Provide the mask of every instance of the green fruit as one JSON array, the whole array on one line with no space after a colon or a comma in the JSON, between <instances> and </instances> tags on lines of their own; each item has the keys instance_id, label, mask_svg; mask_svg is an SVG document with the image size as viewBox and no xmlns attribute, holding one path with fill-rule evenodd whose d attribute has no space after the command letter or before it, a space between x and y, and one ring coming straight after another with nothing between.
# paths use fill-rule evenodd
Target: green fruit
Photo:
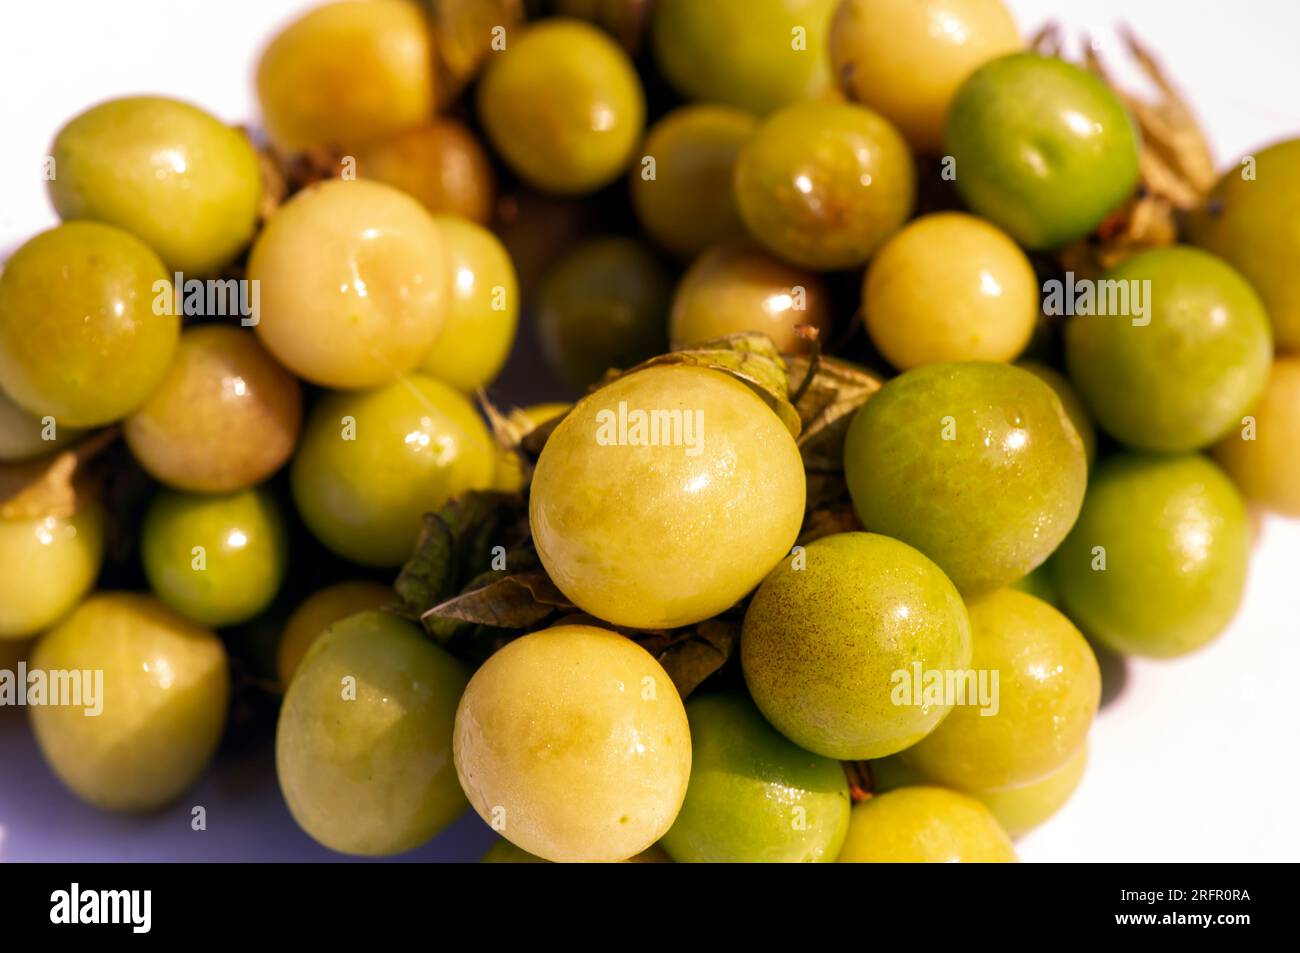
<instances>
[{"instance_id":1,"label":"green fruit","mask_svg":"<svg viewBox=\"0 0 1300 953\"><path fill-rule=\"evenodd\" d=\"M1050 563L1066 610L1085 633L1124 654L1158 657L1181 655L1209 642L1227 626L1241 601L1248 565L1251 532L1244 504L1236 488L1217 466L1200 455L1165 456L1128 453L1108 458L1096 468L1078 521Z\"/></svg>"},{"instance_id":2,"label":"green fruit","mask_svg":"<svg viewBox=\"0 0 1300 953\"><path fill-rule=\"evenodd\" d=\"M1061 403L1066 414L1082 441L1088 466L1091 467L1096 457L1097 443L1096 429L1080 395L1068 378L1058 370L1038 361L1030 360L1017 361L1017 366L1033 374L1053 389Z\"/></svg>"},{"instance_id":3,"label":"green fruit","mask_svg":"<svg viewBox=\"0 0 1300 953\"><path fill-rule=\"evenodd\" d=\"M509 254L492 232L466 219L451 215L437 215L434 219L442 233L448 256L449 293L445 326L432 348L421 361L419 369L465 392L472 392L491 383L504 364L514 342L518 318L519 296L516 276Z\"/></svg>"},{"instance_id":4,"label":"green fruit","mask_svg":"<svg viewBox=\"0 0 1300 953\"><path fill-rule=\"evenodd\" d=\"M300 603L285 624L277 651L277 671L282 688L287 688L307 652L317 640L330 626L360 612L377 611L397 599L392 587L373 582L357 580L341 582L318 590Z\"/></svg>"},{"instance_id":5,"label":"green fruit","mask_svg":"<svg viewBox=\"0 0 1300 953\"><path fill-rule=\"evenodd\" d=\"M332 625L303 660L285 696L276 732L276 765L280 786L293 818L311 837L330 849L349 854L376 856L400 853L424 843L462 814L467 806L454 772L451 757L452 729L457 701L468 680L463 666L432 642L416 624L377 612L361 612Z\"/></svg>"},{"instance_id":6,"label":"green fruit","mask_svg":"<svg viewBox=\"0 0 1300 953\"><path fill-rule=\"evenodd\" d=\"M847 780L839 762L809 753L786 740L767 723L749 699L738 693L695 697L685 707L691 730L692 760L690 783L677 819L663 838L662 844L677 862L831 862L836 858L847 828L850 808Z\"/></svg>"},{"instance_id":7,"label":"green fruit","mask_svg":"<svg viewBox=\"0 0 1300 953\"><path fill-rule=\"evenodd\" d=\"M1290 139L1259 151L1248 168L1245 159L1226 173L1208 197L1204 206L1190 217L1188 224L1189 241L1225 258L1253 284L1269 312L1278 348L1291 351L1300 350L1300 284L1295 281L1297 263L1300 259L1300 139ZM1253 174L1247 179L1247 167Z\"/></svg>"},{"instance_id":8,"label":"green fruit","mask_svg":"<svg viewBox=\"0 0 1300 953\"><path fill-rule=\"evenodd\" d=\"M133 455L152 476L171 487L197 493L227 493L245 489L269 479L290 457L300 429L302 397L298 381L271 358L251 331L223 325L203 325L187 329L181 336L177 352L161 383L139 409L126 419L122 430Z\"/></svg>"},{"instance_id":9,"label":"green fruit","mask_svg":"<svg viewBox=\"0 0 1300 953\"><path fill-rule=\"evenodd\" d=\"M543 351L550 365L574 388L586 389L611 368L626 369L666 350L667 315L672 291L671 280L658 260L635 238L607 237L585 241L555 263L544 278L537 300L536 318Z\"/></svg>"},{"instance_id":10,"label":"green fruit","mask_svg":"<svg viewBox=\"0 0 1300 953\"><path fill-rule=\"evenodd\" d=\"M644 158L631 174L631 194L634 210L641 227L655 242L680 258L691 258L711 245L740 238L745 234L731 185L738 152L758 128L758 119L743 111L715 104L685 105L669 113L650 128L642 148ZM645 158L653 159L653 176Z\"/></svg>"},{"instance_id":11,"label":"green fruit","mask_svg":"<svg viewBox=\"0 0 1300 953\"><path fill-rule=\"evenodd\" d=\"M1058 812L1071 797L1081 781L1087 765L1088 746L1085 742L1065 763L1043 778L1035 782L994 792L978 793L972 795L989 809L1012 838L1017 838L1040 825Z\"/></svg>"},{"instance_id":12,"label":"green fruit","mask_svg":"<svg viewBox=\"0 0 1300 953\"><path fill-rule=\"evenodd\" d=\"M55 227L32 238L10 257L0 275L0 376L6 392L19 406L36 415L54 417L59 426L88 427L116 421L138 407L160 382L174 353L179 333L179 317L155 306L162 302L170 309L173 289L163 265L149 248L125 231L99 223L75 222Z\"/></svg>"},{"instance_id":13,"label":"green fruit","mask_svg":"<svg viewBox=\"0 0 1300 953\"><path fill-rule=\"evenodd\" d=\"M1239 431L1231 431L1214 449L1214 456L1249 500L1256 501L1277 512L1300 517L1300 358L1281 356L1274 363L1264 392Z\"/></svg>"},{"instance_id":14,"label":"green fruit","mask_svg":"<svg viewBox=\"0 0 1300 953\"><path fill-rule=\"evenodd\" d=\"M1015 862L1017 858L1009 837L986 807L969 796L937 787L918 786L902 788L876 796L854 806L845 843L838 862Z\"/></svg>"},{"instance_id":15,"label":"green fruit","mask_svg":"<svg viewBox=\"0 0 1300 953\"><path fill-rule=\"evenodd\" d=\"M963 592L976 592L1005 586L1044 562L1073 525L1083 498L1088 470L1082 442L1051 389L1028 372L1009 365L973 362L925 365L892 379L858 412L849 429L845 447L845 470L855 509L865 528L902 539L936 561Z\"/></svg>"},{"instance_id":16,"label":"green fruit","mask_svg":"<svg viewBox=\"0 0 1300 953\"><path fill-rule=\"evenodd\" d=\"M36 518L0 519L0 562L5 567L0 576L0 641L33 635L56 623L76 605L91 587L99 573L104 547L104 518L102 509L96 504L84 504L78 512L69 517L48 516Z\"/></svg>"},{"instance_id":17,"label":"green fruit","mask_svg":"<svg viewBox=\"0 0 1300 953\"><path fill-rule=\"evenodd\" d=\"M1069 372L1099 425L1122 442L1139 449L1178 452L1205 447L1238 426L1264 388L1273 356L1267 315L1255 292L1236 271L1212 255L1187 247L1169 247L1138 254L1107 272L1102 280L1135 289L1146 287L1147 309L1144 315L1078 314L1066 323L1065 343Z\"/></svg>"},{"instance_id":18,"label":"green fruit","mask_svg":"<svg viewBox=\"0 0 1300 953\"><path fill-rule=\"evenodd\" d=\"M262 175L258 155L245 135L193 105L161 97L131 97L106 101L76 116L58 133L50 150L57 174L48 181L50 199L63 220L91 219L127 230L153 249L169 269L196 278L216 273L233 259L252 239L262 195Z\"/></svg>"},{"instance_id":19,"label":"green fruit","mask_svg":"<svg viewBox=\"0 0 1300 953\"><path fill-rule=\"evenodd\" d=\"M456 769L470 802L481 817L523 850L551 861L620 861L647 849L669 829L683 801L691 768L691 734L680 698L668 675L647 651L618 633L583 625L561 625L520 637L491 656L470 680L456 714L454 745Z\"/></svg>"},{"instance_id":20,"label":"green fruit","mask_svg":"<svg viewBox=\"0 0 1300 953\"><path fill-rule=\"evenodd\" d=\"M345 558L369 566L396 567L406 560L414 547L423 514L436 511L450 499L466 491L489 487L494 473L495 445L470 401L450 387L424 375L415 374L375 391L328 394L319 401L310 416L290 471L293 496L302 520L327 547Z\"/></svg>"},{"instance_id":21,"label":"green fruit","mask_svg":"<svg viewBox=\"0 0 1300 953\"><path fill-rule=\"evenodd\" d=\"M785 736L808 751L843 760L878 758L910 747L936 728L952 706L945 701L915 696L910 690L916 678L933 671L944 673L969 667L972 631L959 593L938 567L920 553L895 539L868 533L844 533L821 538L776 567L757 590L745 614L741 645L741 660L747 685L762 714Z\"/></svg>"},{"instance_id":22,"label":"green fruit","mask_svg":"<svg viewBox=\"0 0 1300 953\"><path fill-rule=\"evenodd\" d=\"M1100 702L1100 670L1091 648L1069 620L1046 602L1014 589L1001 589L971 601L968 606L973 635L970 668L987 682L974 698L975 685L970 686L966 704L956 707L933 732L903 754L904 759L935 781L969 791L998 790L1039 781L1063 765L1084 742Z\"/></svg>"},{"instance_id":23,"label":"green fruit","mask_svg":"<svg viewBox=\"0 0 1300 953\"><path fill-rule=\"evenodd\" d=\"M490 55L476 95L479 118L498 153L518 175L543 191L565 194L588 193L614 180L628 165L643 132L645 105L640 79L625 52L606 33L582 21L558 18L544 21L509 39L506 50Z\"/></svg>"},{"instance_id":24,"label":"green fruit","mask_svg":"<svg viewBox=\"0 0 1300 953\"><path fill-rule=\"evenodd\" d=\"M155 497L143 520L141 550L145 573L153 590L164 603L195 622L216 628L247 621L267 607L280 588L288 562L288 544L283 519L273 498L263 488L222 496L197 496L163 490Z\"/></svg>"},{"instance_id":25,"label":"green fruit","mask_svg":"<svg viewBox=\"0 0 1300 953\"><path fill-rule=\"evenodd\" d=\"M911 215L916 189L912 159L905 143L889 123L868 109L843 103L807 102L786 107L768 118L742 149L736 167L734 187L741 216L752 235L782 259L817 271L859 267Z\"/></svg>"},{"instance_id":26,"label":"green fruit","mask_svg":"<svg viewBox=\"0 0 1300 953\"><path fill-rule=\"evenodd\" d=\"M653 14L652 35L655 57L662 74L688 99L723 103L760 114L825 93L831 82L827 35L836 0L664 0L659 0Z\"/></svg>"},{"instance_id":27,"label":"green fruit","mask_svg":"<svg viewBox=\"0 0 1300 953\"><path fill-rule=\"evenodd\" d=\"M657 366L626 375L585 398L555 427L536 465L530 496L530 523L537 552L551 579L570 600L590 614L620 626L664 628L693 624L723 612L751 591L794 544L804 515L805 473L796 444L783 423L747 385L720 371L690 366ZM680 426L635 424L634 413L647 417L658 411L661 423L680 411Z\"/></svg>"},{"instance_id":28,"label":"green fruit","mask_svg":"<svg viewBox=\"0 0 1300 953\"><path fill-rule=\"evenodd\" d=\"M51 417L39 417L18 406L0 389L0 463L21 462L66 448L81 436L83 432L74 427L62 427Z\"/></svg>"},{"instance_id":29,"label":"green fruit","mask_svg":"<svg viewBox=\"0 0 1300 953\"><path fill-rule=\"evenodd\" d=\"M973 212L992 221L1029 249L1053 249L1090 234L1133 193L1138 181L1139 132L1119 97L1096 74L1057 58L1031 53L1015 53L993 60L974 72L957 91L947 118L946 146L956 163L955 187Z\"/></svg>"},{"instance_id":30,"label":"green fruit","mask_svg":"<svg viewBox=\"0 0 1300 953\"><path fill-rule=\"evenodd\" d=\"M213 633L178 616L153 598L133 593L100 593L91 597L37 643L29 660L32 670L103 673L96 690L103 708L99 715L87 718L88 707L43 705L31 708L32 726L43 756L59 779L79 797L97 807L113 811L149 812L170 803L189 787L209 763L221 737L230 695L230 678L225 648Z\"/></svg>"}]
</instances>

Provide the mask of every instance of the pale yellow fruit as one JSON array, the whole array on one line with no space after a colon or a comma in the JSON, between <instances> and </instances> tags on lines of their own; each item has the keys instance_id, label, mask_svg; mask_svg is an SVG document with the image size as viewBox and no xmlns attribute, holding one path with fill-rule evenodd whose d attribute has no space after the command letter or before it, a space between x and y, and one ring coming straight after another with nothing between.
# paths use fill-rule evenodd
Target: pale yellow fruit
<instances>
[{"instance_id":1,"label":"pale yellow fruit","mask_svg":"<svg viewBox=\"0 0 1300 953\"><path fill-rule=\"evenodd\" d=\"M286 622L278 648L277 667L281 687L286 688L309 649L329 626L359 612L376 611L397 600L393 588L379 583L361 580L339 582L316 591L300 603Z\"/></svg>"},{"instance_id":2,"label":"pale yellow fruit","mask_svg":"<svg viewBox=\"0 0 1300 953\"><path fill-rule=\"evenodd\" d=\"M5 568L0 574L0 640L23 638L38 633L56 622L72 609L93 584L99 572L104 546L104 522L102 509L97 504L88 504L69 518L51 516L16 520L0 520L0 557Z\"/></svg>"}]
</instances>

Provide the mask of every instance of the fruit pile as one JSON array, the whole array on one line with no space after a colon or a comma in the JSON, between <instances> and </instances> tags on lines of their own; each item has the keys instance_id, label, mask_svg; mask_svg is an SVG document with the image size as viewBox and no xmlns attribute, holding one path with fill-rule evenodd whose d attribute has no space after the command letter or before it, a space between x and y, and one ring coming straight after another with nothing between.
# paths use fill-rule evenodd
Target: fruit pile
<instances>
[{"instance_id":1,"label":"fruit pile","mask_svg":"<svg viewBox=\"0 0 1300 953\"><path fill-rule=\"evenodd\" d=\"M320 844L347 854L390 855L424 844L471 806L501 837L485 861L1014 861L1013 839L1055 813L1079 783L1102 686L1096 650L1163 658L1199 649L1226 628L1242 598L1253 536L1245 500L1300 516L1300 139L1274 145L1215 179L1195 123L1150 59L1134 48L1166 98L1141 102L1116 89L1099 62L1070 63L1047 34L1026 42L998 0L341 0L311 9L269 41L256 68L260 120L246 131L169 97L134 97L97 104L63 126L48 154L48 193L63 222L13 251L0 277L0 669L102 674L102 713L28 698L35 738L49 766L75 795L105 810L152 811L180 798L225 744L275 725L277 777L293 819ZM502 399L523 381L556 404Z\"/></svg>"}]
</instances>

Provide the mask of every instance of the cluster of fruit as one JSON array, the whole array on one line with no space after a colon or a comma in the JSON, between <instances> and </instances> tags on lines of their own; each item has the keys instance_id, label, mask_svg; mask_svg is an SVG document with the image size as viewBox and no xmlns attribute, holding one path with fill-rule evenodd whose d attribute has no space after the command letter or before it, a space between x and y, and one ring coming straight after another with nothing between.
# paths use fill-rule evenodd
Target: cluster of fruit
<instances>
[{"instance_id":1,"label":"cluster of fruit","mask_svg":"<svg viewBox=\"0 0 1300 953\"><path fill-rule=\"evenodd\" d=\"M102 671L103 713L33 706L34 734L51 768L79 797L110 810L150 811L176 799L209 763L240 693L279 693L278 779L293 817L318 842L348 854L389 855L424 843L471 806L503 837L486 861L1015 860L1012 839L1052 815L1079 784L1102 683L1093 647L1162 658L1198 649L1227 627L1242 595L1252 541L1244 498L1300 516L1300 358L1300 139L1272 146L1213 183L1162 192L1150 169L1179 174L1177 149L1153 152L1127 101L1096 72L1028 48L999 0L477 0L341 0L308 11L269 42L256 69L264 145L187 103L144 96L101 103L68 122L51 146L47 186L63 222L14 251L0 278L0 648L42 671ZM522 303L526 336L581 400L501 414L483 397L513 349ZM1165 193L1168 234L1138 227ZM1044 289L1058 283L1068 318L1044 313Z\"/></svg>"}]
</instances>

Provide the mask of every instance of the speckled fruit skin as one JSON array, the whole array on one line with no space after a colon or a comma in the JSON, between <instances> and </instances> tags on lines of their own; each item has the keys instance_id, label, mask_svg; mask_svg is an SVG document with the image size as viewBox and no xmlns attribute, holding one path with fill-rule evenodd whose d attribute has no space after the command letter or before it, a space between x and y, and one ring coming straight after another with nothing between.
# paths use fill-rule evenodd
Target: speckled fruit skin
<instances>
[{"instance_id":1,"label":"speckled fruit skin","mask_svg":"<svg viewBox=\"0 0 1300 953\"><path fill-rule=\"evenodd\" d=\"M427 22L418 6L396 0L348 0L315 6L276 35L263 52L257 66L256 83L264 128L270 141L282 152L298 152L320 146L334 146L351 153L367 144L430 118L435 106L434 52Z\"/></svg>"},{"instance_id":2,"label":"speckled fruit skin","mask_svg":"<svg viewBox=\"0 0 1300 953\"><path fill-rule=\"evenodd\" d=\"M98 575L104 551L104 513L98 504L87 502L74 514L68 517L49 516L25 519L0 519L0 557L5 569L0 575L0 640L26 638L52 625L70 611L90 588Z\"/></svg>"},{"instance_id":3,"label":"speckled fruit skin","mask_svg":"<svg viewBox=\"0 0 1300 953\"><path fill-rule=\"evenodd\" d=\"M688 99L724 103L758 114L822 94L831 83L829 59L826 49L828 29L836 0L674 0L661 0L655 6L651 28L655 58L665 77ZM795 29L802 29L803 49L795 48Z\"/></svg>"},{"instance_id":4,"label":"speckled fruit skin","mask_svg":"<svg viewBox=\"0 0 1300 953\"><path fill-rule=\"evenodd\" d=\"M751 234L778 256L794 264L819 270L845 269L860 266L910 215L915 199L915 172L906 143L888 122L868 109L843 103L805 102L786 107L768 118L740 152L734 184L740 214Z\"/></svg>"},{"instance_id":5,"label":"speckled fruit skin","mask_svg":"<svg viewBox=\"0 0 1300 953\"><path fill-rule=\"evenodd\" d=\"M171 314L154 314L153 306L159 287L169 301L171 294L170 276L156 255L135 237L115 227L89 222L71 222L38 234L12 254L0 274L0 378L10 399L37 416L53 415L59 426L92 427L120 419L141 404L165 374L179 338L180 318Z\"/></svg>"},{"instance_id":6,"label":"speckled fruit skin","mask_svg":"<svg viewBox=\"0 0 1300 953\"><path fill-rule=\"evenodd\" d=\"M377 611L386 605L397 601L392 587L365 580L353 580L338 583L318 590L301 602L285 624L277 651L277 670L282 688L287 688L306 653L320 636L332 625L360 612Z\"/></svg>"},{"instance_id":7,"label":"speckled fruit skin","mask_svg":"<svg viewBox=\"0 0 1300 953\"><path fill-rule=\"evenodd\" d=\"M32 726L43 756L63 783L82 799L101 809L132 812L151 811L170 803L192 784L208 764L222 734L231 690L226 651L215 634L182 618L151 597L132 593L99 593L86 600L70 616L36 643L28 664L35 670L103 671L101 715L88 718L80 707L37 706L30 709Z\"/></svg>"},{"instance_id":8,"label":"speckled fruit skin","mask_svg":"<svg viewBox=\"0 0 1300 953\"><path fill-rule=\"evenodd\" d=\"M205 626L222 627L246 621L267 607L278 591L289 559L287 532L277 504L266 489L256 489L223 496L204 496L162 491L155 497L145 515L141 530L141 556L147 578L161 601L188 618ZM203 569L196 568L194 548L203 547Z\"/></svg>"},{"instance_id":9,"label":"speckled fruit skin","mask_svg":"<svg viewBox=\"0 0 1300 953\"><path fill-rule=\"evenodd\" d=\"M1300 138L1271 145L1254 155L1254 179L1243 178L1244 165L1233 165L1209 195L1204 206L1188 219L1189 241L1225 258L1253 284L1268 310L1279 350L1300 351L1300 283L1295 280L1300 261Z\"/></svg>"},{"instance_id":10,"label":"speckled fruit skin","mask_svg":"<svg viewBox=\"0 0 1300 953\"><path fill-rule=\"evenodd\" d=\"M135 459L155 478L176 489L202 493L227 493L245 489L269 478L290 458L303 417L301 389L297 380L272 359L251 331L223 325L202 325L186 330L163 380L142 406L124 422L123 433Z\"/></svg>"},{"instance_id":11,"label":"speckled fruit skin","mask_svg":"<svg viewBox=\"0 0 1300 953\"><path fill-rule=\"evenodd\" d=\"M1250 528L1242 498L1227 476L1211 461L1199 455L1173 456L1123 453L1102 461L1096 468L1078 522L1050 562L1066 611L1087 635L1124 654L1155 657L1178 656L1208 643L1226 627L1242 600L1250 548ZM1098 547L1104 547L1105 571L1092 568L1100 565Z\"/></svg>"},{"instance_id":12,"label":"speckled fruit skin","mask_svg":"<svg viewBox=\"0 0 1300 953\"><path fill-rule=\"evenodd\" d=\"M902 539L936 561L964 593L986 591L1015 581L1045 561L1073 525L1084 496L1087 468L1083 445L1052 389L1028 372L1009 365L972 362L925 365L890 380L858 413L850 426L845 445L845 470L854 506L865 528Z\"/></svg>"},{"instance_id":13,"label":"speckled fruit skin","mask_svg":"<svg viewBox=\"0 0 1300 953\"><path fill-rule=\"evenodd\" d=\"M1149 282L1148 315L1136 319L1150 324L1136 324L1130 315L1075 315L1066 322L1065 341L1069 373L1100 427L1134 448L1171 452L1189 451L1209 445L1237 426L1264 388L1272 358L1271 334L1264 308L1252 288L1235 270L1213 255L1187 247L1170 247L1136 255L1104 274L1103 281Z\"/></svg>"},{"instance_id":14,"label":"speckled fruit skin","mask_svg":"<svg viewBox=\"0 0 1300 953\"><path fill-rule=\"evenodd\" d=\"M1118 97L1098 76L1063 60L1031 53L1015 53L991 61L972 74L957 92L947 118L946 149L956 159L956 187L968 208L1002 228L1027 249L1054 249L1089 234L1131 195L1138 181L1139 131Z\"/></svg>"},{"instance_id":15,"label":"speckled fruit skin","mask_svg":"<svg viewBox=\"0 0 1300 953\"><path fill-rule=\"evenodd\" d=\"M517 174L543 191L566 195L590 192L616 179L628 165L644 129L645 104L639 76L623 49L603 31L578 19L549 19L510 37L506 51L490 54L477 90L477 113L498 153Z\"/></svg>"},{"instance_id":16,"label":"speckled fruit skin","mask_svg":"<svg viewBox=\"0 0 1300 953\"><path fill-rule=\"evenodd\" d=\"M863 308L868 331L881 354L901 371L933 362L974 360L1010 361L1019 356L1029 342L1039 315L1039 287L1032 265L1013 241L1001 230L974 216L951 212L926 215L908 224L887 241L872 261L863 281Z\"/></svg>"},{"instance_id":17,"label":"speckled fruit skin","mask_svg":"<svg viewBox=\"0 0 1300 953\"><path fill-rule=\"evenodd\" d=\"M688 104L670 112L649 129L641 151L644 157L654 158L654 177L648 178L644 159L633 167L631 174L631 196L635 213L644 231L658 244L679 258L691 258L715 243L742 238L744 230L731 185L739 151L758 128L758 119L743 110L712 104Z\"/></svg>"},{"instance_id":18,"label":"speckled fruit skin","mask_svg":"<svg viewBox=\"0 0 1300 953\"><path fill-rule=\"evenodd\" d=\"M942 154L946 115L958 87L974 70L990 60L1024 47L1014 21L1000 0L846 0L839 4L830 29L830 52L834 73L850 97L876 110L896 125L914 148L925 154Z\"/></svg>"},{"instance_id":19,"label":"speckled fruit skin","mask_svg":"<svg viewBox=\"0 0 1300 953\"><path fill-rule=\"evenodd\" d=\"M364 180L328 180L299 192L272 215L253 246L248 265L249 278L260 283L260 312L256 330L267 350L296 375L327 388L347 389L375 388L412 369L435 342L445 320L448 277L444 244L433 217L413 198L385 184Z\"/></svg>"},{"instance_id":20,"label":"speckled fruit skin","mask_svg":"<svg viewBox=\"0 0 1300 953\"><path fill-rule=\"evenodd\" d=\"M771 727L748 698L738 692L697 696L685 705L692 738L691 780L680 813L661 843L677 862L832 862L838 853L847 829L850 807L847 780L842 766L835 760L814 755L794 745Z\"/></svg>"},{"instance_id":21,"label":"speckled fruit skin","mask_svg":"<svg viewBox=\"0 0 1300 953\"><path fill-rule=\"evenodd\" d=\"M764 581L747 608L742 632L741 661L749 691L764 716L787 738L810 751L844 761L883 757L913 745L940 724L951 706L938 704L894 704L895 672L911 673L916 662L924 671L966 669L971 657L971 629L960 594L937 566L912 547L887 537L866 533L842 533L810 542L797 561L784 559Z\"/></svg>"},{"instance_id":22,"label":"speckled fruit skin","mask_svg":"<svg viewBox=\"0 0 1300 953\"><path fill-rule=\"evenodd\" d=\"M459 215L485 226L490 222L495 191L495 178L490 161L482 145L472 132L456 119L441 117L429 123L399 132L360 151L356 157L358 174L398 188L420 201L431 213Z\"/></svg>"},{"instance_id":23,"label":"speckled fruit skin","mask_svg":"<svg viewBox=\"0 0 1300 953\"><path fill-rule=\"evenodd\" d=\"M447 385L423 375L414 374L384 388L366 392L329 394L319 401L310 416L289 473L294 500L305 523L327 547L347 559L369 566L396 567L410 557L424 512L434 512L453 497L465 491L489 487L494 474L495 448L485 426L468 399Z\"/></svg>"},{"instance_id":24,"label":"speckled fruit skin","mask_svg":"<svg viewBox=\"0 0 1300 953\"><path fill-rule=\"evenodd\" d=\"M1214 449L1214 455L1248 499L1290 516L1300 516L1300 358L1282 356L1275 361L1263 394L1249 411L1254 422L1253 439L1244 439L1245 426L1232 430Z\"/></svg>"},{"instance_id":25,"label":"speckled fruit skin","mask_svg":"<svg viewBox=\"0 0 1300 953\"><path fill-rule=\"evenodd\" d=\"M1091 469L1096 457L1097 447L1097 437L1096 428L1089 413L1081 397L1070 379L1057 369L1041 362L1032 360L1020 360L1015 365L1028 371L1052 388L1061 402L1066 414L1082 440L1088 465Z\"/></svg>"},{"instance_id":26,"label":"speckled fruit skin","mask_svg":"<svg viewBox=\"0 0 1300 953\"><path fill-rule=\"evenodd\" d=\"M466 803L453 770L451 750L455 706L469 678L462 665L431 641L417 625L394 616L363 611L334 624L311 648L286 693L276 732L276 765L281 789L293 818L313 838L332 850L355 855L379 856L399 853L423 844L464 812ZM345 679L355 682L355 698L343 698Z\"/></svg>"},{"instance_id":27,"label":"speckled fruit skin","mask_svg":"<svg viewBox=\"0 0 1300 953\"><path fill-rule=\"evenodd\" d=\"M443 237L448 257L447 272L450 284L445 325L430 351L421 360L419 369L467 393L493 382L506 360L514 341L518 321L519 295L517 279L509 254L490 230L458 216L437 214L434 219Z\"/></svg>"},{"instance_id":28,"label":"speckled fruit skin","mask_svg":"<svg viewBox=\"0 0 1300 953\"><path fill-rule=\"evenodd\" d=\"M252 239L262 195L262 176L258 156L247 136L200 109L180 101L159 97L129 97L101 103L76 116L58 133L50 150L57 174L47 182L51 201L63 220L90 219L116 225L134 234L157 253L170 271L180 271L188 277L202 277L219 271Z\"/></svg>"},{"instance_id":29,"label":"speckled fruit skin","mask_svg":"<svg viewBox=\"0 0 1300 953\"><path fill-rule=\"evenodd\" d=\"M1018 859L1009 837L986 807L969 796L937 787L918 786L901 788L871 798L853 807L848 834L838 862L1014 862Z\"/></svg>"},{"instance_id":30,"label":"speckled fruit skin","mask_svg":"<svg viewBox=\"0 0 1300 953\"><path fill-rule=\"evenodd\" d=\"M935 781L965 790L997 790L1038 781L1063 765L1084 742L1100 702L1100 670L1091 648L1073 624L1050 604L1018 590L1004 588L968 602L973 637L970 667L977 672L998 672L996 708L982 708L983 699L969 700L966 705L956 706L936 729L902 755L904 759Z\"/></svg>"},{"instance_id":31,"label":"speckled fruit skin","mask_svg":"<svg viewBox=\"0 0 1300 953\"><path fill-rule=\"evenodd\" d=\"M796 333L800 324L817 330L823 343L831 331L831 305L826 284L819 274L786 264L750 242L719 245L703 253L684 274L675 291L668 323L673 348L687 347L741 332L760 332L769 336L783 354L807 351L809 343Z\"/></svg>"},{"instance_id":32,"label":"speckled fruit skin","mask_svg":"<svg viewBox=\"0 0 1300 953\"><path fill-rule=\"evenodd\" d=\"M534 542L545 569L563 593L586 612L615 624L641 628L675 627L705 620L727 609L753 589L793 545L804 515L805 474L793 437L766 404L742 382L720 371L688 366L660 366L626 375L580 401L551 434L535 469L530 498L530 520ZM601 445L602 420L617 418L621 402L631 411L679 411L703 422L701 452L689 456L687 446L618 444L615 422L606 434L615 442Z\"/></svg>"},{"instance_id":33,"label":"speckled fruit skin","mask_svg":"<svg viewBox=\"0 0 1300 953\"><path fill-rule=\"evenodd\" d=\"M1085 741L1061 766L1037 781L1028 784L993 792L982 792L971 794L990 810L1007 833L1013 838L1019 838L1055 815L1068 801L1081 782L1087 766L1088 746Z\"/></svg>"},{"instance_id":34,"label":"speckled fruit skin","mask_svg":"<svg viewBox=\"0 0 1300 953\"><path fill-rule=\"evenodd\" d=\"M691 769L690 731L682 701L667 674L648 652L623 635L590 626L562 625L523 636L498 651L474 674L457 709L454 738L455 763L462 785L477 813L522 849L550 861L619 861L646 850L670 827L682 803Z\"/></svg>"}]
</instances>

